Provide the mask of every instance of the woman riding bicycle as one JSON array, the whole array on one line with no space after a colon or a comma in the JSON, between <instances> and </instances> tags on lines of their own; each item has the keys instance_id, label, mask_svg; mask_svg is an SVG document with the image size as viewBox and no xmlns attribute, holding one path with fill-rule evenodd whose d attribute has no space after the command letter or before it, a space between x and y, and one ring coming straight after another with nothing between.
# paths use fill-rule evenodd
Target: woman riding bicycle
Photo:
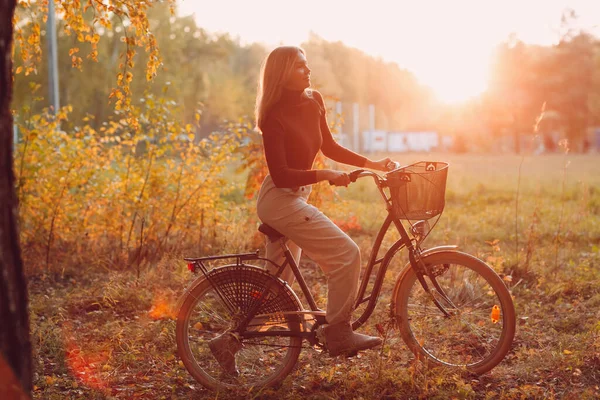
<instances>
[{"instance_id":1,"label":"woman riding bicycle","mask_svg":"<svg viewBox=\"0 0 600 400\"><path fill-rule=\"evenodd\" d=\"M302 250L321 267L328 280L328 294L326 316L328 324L322 331L329 355L351 354L380 345L382 339L353 332L350 324L352 311L358 286L361 263L360 251L355 242L318 209L307 202L313 184L326 180L337 186L347 186L351 181L345 172L327 169L315 170L311 168L319 150L328 158L344 164L384 171L391 161L389 157L375 162L341 146L335 141L327 123L325 106L321 94L315 90L310 90L310 69L303 49L292 46L282 46L273 50L267 57L262 66L256 102L256 123L263 136L264 150L269 173L262 184L257 201L257 210L260 220L278 231L289 239L289 249L298 264ZM241 346L230 335L214 338L210 346L216 358L225 369L234 372L235 368L235 353ZM266 257L276 262L283 260L283 251L276 242L268 242ZM295 278L289 266L280 277L291 284Z\"/></svg>"}]
</instances>

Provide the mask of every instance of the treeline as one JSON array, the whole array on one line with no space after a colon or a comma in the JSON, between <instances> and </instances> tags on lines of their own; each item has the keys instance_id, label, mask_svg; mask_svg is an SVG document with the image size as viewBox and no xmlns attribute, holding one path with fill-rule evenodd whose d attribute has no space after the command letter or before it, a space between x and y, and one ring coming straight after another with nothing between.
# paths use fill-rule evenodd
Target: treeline
<instances>
[{"instance_id":1,"label":"treeline","mask_svg":"<svg viewBox=\"0 0 600 400\"><path fill-rule=\"evenodd\" d=\"M440 104L428 89L420 84L411 72L338 42L328 42L313 34L304 45L313 73L313 84L329 98L331 107L337 101L344 103L345 131L351 131L350 103L362 104L361 129L367 128L366 104L375 104L377 129L394 130L419 130L430 129L465 140L479 148L489 146L491 137L509 136L514 138L518 150L519 136L536 131L542 135L569 138L575 150L588 136L588 128L600 125L600 43L598 39L583 33L565 35L559 44L549 47L527 45L511 38L497 48L489 91L466 104L451 106ZM172 16L167 5L156 4L148 12L150 26L157 39L164 66L150 85L145 81L145 53L137 54L132 71L134 78L131 85L134 103L149 94L169 97L179 105L181 122L194 124L198 138L222 128L224 121L251 118L260 64L269 50L260 44L245 45L226 34L212 34L197 26L193 18ZM123 21L115 18L110 29L97 30L102 37L98 44L97 62L84 58L91 50L90 43L79 43L75 37L64 34L64 21L58 21L58 46L60 93L61 105L74 105L68 124L78 126L84 119L96 129L114 117L114 108L108 99L119 68L119 54L125 50ZM37 67L37 74L15 74L13 105L19 119L38 113L49 102L36 100L30 87L33 83L41 86L36 95L48 93L48 65L43 63ZM77 55L83 58L82 71L72 67L73 47L79 48ZM199 123L195 119L196 109L202 109L202 117ZM46 50L45 36L42 30L41 45ZM19 70L20 60L16 56L14 68Z\"/></svg>"}]
</instances>

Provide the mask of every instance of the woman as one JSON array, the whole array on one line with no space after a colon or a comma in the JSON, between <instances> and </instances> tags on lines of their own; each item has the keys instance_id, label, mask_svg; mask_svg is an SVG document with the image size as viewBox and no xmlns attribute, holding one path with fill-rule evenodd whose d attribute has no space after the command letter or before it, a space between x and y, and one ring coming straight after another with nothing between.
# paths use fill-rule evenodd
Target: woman
<instances>
[{"instance_id":1,"label":"woman","mask_svg":"<svg viewBox=\"0 0 600 400\"><path fill-rule=\"evenodd\" d=\"M350 354L380 345L382 339L353 332L350 323L352 310L358 286L361 261L359 249L352 239L315 207L307 203L312 185L322 181L328 181L337 186L347 186L350 182L349 177L345 172L327 169L313 170L312 166L318 150L322 151L326 157L345 164L385 171L391 160L387 158L377 161L372 161L341 146L333 138L326 120L325 106L321 94L314 90L307 90L310 85L310 71L303 49L291 46L283 46L275 49L269 54L262 66L256 104L256 124L262 133L266 160L269 172L262 185L257 199L257 210L260 220L274 228L289 239L288 246L298 264L302 249L313 260L318 263L328 279L328 295L326 317L328 323L321 332L329 355ZM242 346L217 337L211 347L216 358L227 371L235 374L235 352ZM282 261L282 249L275 243L268 243L266 257L275 261ZM281 277L291 284L294 278L291 269L287 268Z\"/></svg>"}]
</instances>

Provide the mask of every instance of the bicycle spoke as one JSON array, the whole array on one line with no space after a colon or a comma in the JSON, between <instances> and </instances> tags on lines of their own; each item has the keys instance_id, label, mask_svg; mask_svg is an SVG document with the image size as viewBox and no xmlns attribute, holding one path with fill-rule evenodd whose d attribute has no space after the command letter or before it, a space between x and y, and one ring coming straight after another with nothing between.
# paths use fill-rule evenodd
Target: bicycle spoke
<instances>
[{"instance_id":1,"label":"bicycle spoke","mask_svg":"<svg viewBox=\"0 0 600 400\"><path fill-rule=\"evenodd\" d=\"M261 269L243 266L229 266L216 269L210 282L204 281L190 292L178 317L177 342L184 364L190 373L205 386L216 388L229 388L252 387L272 384L279 381L288 374L296 361L301 348L302 340L301 336L280 336L274 335L255 337L245 341L242 334L237 335L235 331L251 310L261 317L252 318L246 328L247 332L265 332L270 330L293 331L301 332L301 318L294 316L286 317L284 313L301 311L299 304L290 290ZM229 351L239 372L238 376L228 375L216 359L220 351ZM226 296L236 310L235 316L231 314L211 284L219 284L219 294ZM262 298L260 307L256 308L257 300ZM241 338L241 347L237 341L236 336Z\"/></svg>"},{"instance_id":2,"label":"bicycle spoke","mask_svg":"<svg viewBox=\"0 0 600 400\"><path fill-rule=\"evenodd\" d=\"M500 321L493 320L490 316L494 306L500 306L503 314L506 302L512 303L511 297L500 278L495 275L480 261L469 256L448 252L449 256L465 262L449 262L449 260L440 260L430 265L444 265L446 270L434 278L448 300L439 292L433 292L436 299L444 305L448 304L451 315L447 317L434 305L430 295L425 292L413 273L402 290L398 293L402 296L398 301L404 305L396 308L401 313L400 324L401 332L413 350L419 352L437 362L445 365L474 366L479 370L489 370L499 359L486 363L500 350L505 354L509 347L501 343L502 334L510 327L504 316ZM495 279L496 290L481 271L489 275L489 279ZM430 257L442 259L443 255L433 255ZM502 340L512 341L512 334ZM498 291L502 292L503 301Z\"/></svg>"},{"instance_id":3,"label":"bicycle spoke","mask_svg":"<svg viewBox=\"0 0 600 400\"><path fill-rule=\"evenodd\" d=\"M471 300L468 302L463 304L463 306L467 306L480 299L481 298L482 298L488 294L482 294L476 298Z\"/></svg>"}]
</instances>

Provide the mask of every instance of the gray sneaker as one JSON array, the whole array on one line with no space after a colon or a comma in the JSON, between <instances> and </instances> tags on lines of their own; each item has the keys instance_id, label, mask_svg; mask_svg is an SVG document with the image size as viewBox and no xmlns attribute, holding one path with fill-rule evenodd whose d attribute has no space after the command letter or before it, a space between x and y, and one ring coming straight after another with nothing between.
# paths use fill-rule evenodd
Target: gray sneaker
<instances>
[{"instance_id":1,"label":"gray sneaker","mask_svg":"<svg viewBox=\"0 0 600 400\"><path fill-rule=\"evenodd\" d=\"M242 344L236 335L230 332L227 332L209 341L209 347L214 357L225 372L230 375L234 376L238 376L239 372L236 365L235 355L243 346Z\"/></svg>"}]
</instances>

